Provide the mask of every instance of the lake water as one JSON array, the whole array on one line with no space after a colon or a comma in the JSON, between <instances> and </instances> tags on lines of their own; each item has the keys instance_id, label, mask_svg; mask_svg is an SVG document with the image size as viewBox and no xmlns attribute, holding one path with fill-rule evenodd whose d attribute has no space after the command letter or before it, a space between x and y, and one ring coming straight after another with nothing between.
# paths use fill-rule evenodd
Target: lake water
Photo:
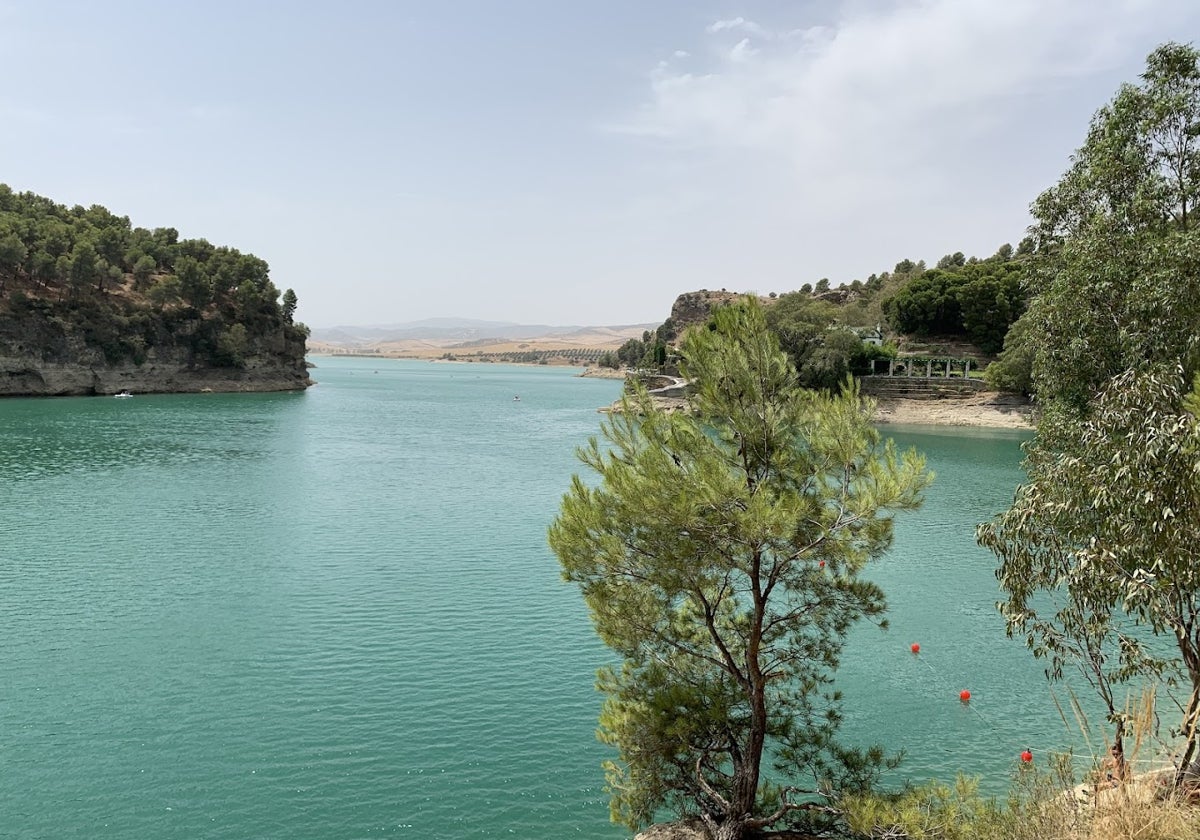
<instances>
[{"instance_id":1,"label":"lake water","mask_svg":"<svg viewBox=\"0 0 1200 840\"><path fill-rule=\"evenodd\" d=\"M322 384L302 394L137 396L0 402L0 838L330 838L411 837L621 838L628 834L609 824L600 763L607 753L593 736L600 699L592 687L595 668L607 660L576 590L562 582L544 535L577 464L573 450L598 429L597 407L617 397L620 382L577 378L566 369L322 358L313 376ZM1001 631L990 555L973 545L973 525L1005 506L1019 480L1020 434L931 432L890 430L925 451L939 476L923 510L899 521L895 549L873 572L890 594L892 630L856 630L843 670L849 736L907 751L899 778L949 777L959 767L1003 784L1023 747L1040 751L1070 742L1035 663ZM976 697L968 707L957 700L964 687Z\"/></svg>"}]
</instances>

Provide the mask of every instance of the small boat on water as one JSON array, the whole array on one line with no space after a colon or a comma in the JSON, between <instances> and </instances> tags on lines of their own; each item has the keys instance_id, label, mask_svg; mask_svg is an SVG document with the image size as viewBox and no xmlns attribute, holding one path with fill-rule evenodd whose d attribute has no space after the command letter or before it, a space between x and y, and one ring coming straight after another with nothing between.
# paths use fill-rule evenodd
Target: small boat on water
<instances>
[{"instance_id":1,"label":"small boat on water","mask_svg":"<svg viewBox=\"0 0 1200 840\"><path fill-rule=\"evenodd\" d=\"M519 395L514 395L513 400L514 401L520 401L520 399L521 399Z\"/></svg>"},{"instance_id":2,"label":"small boat on water","mask_svg":"<svg viewBox=\"0 0 1200 840\"><path fill-rule=\"evenodd\" d=\"M125 398L129 398L133 396L128 390L123 390L113 395L115 399L116 398L120 399Z\"/></svg>"}]
</instances>

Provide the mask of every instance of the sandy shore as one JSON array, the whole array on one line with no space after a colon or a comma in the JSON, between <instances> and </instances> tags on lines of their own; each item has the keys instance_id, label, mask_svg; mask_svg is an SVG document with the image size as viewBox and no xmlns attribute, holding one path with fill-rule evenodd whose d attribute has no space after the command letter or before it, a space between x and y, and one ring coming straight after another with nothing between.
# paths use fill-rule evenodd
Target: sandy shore
<instances>
[{"instance_id":1,"label":"sandy shore","mask_svg":"<svg viewBox=\"0 0 1200 840\"><path fill-rule=\"evenodd\" d=\"M622 369L615 369L600 367L589 367L579 374L580 377L589 378L620 379L624 380L627 376L627 372Z\"/></svg>"},{"instance_id":2,"label":"sandy shore","mask_svg":"<svg viewBox=\"0 0 1200 840\"><path fill-rule=\"evenodd\" d=\"M921 425L1029 430L1034 428L1032 417L1033 408L1024 398L992 392L985 392L969 397L931 400L909 399L878 399L875 421L879 424ZM667 412L687 410L686 400L672 397L653 397L655 404ZM619 401L598 410L606 413L620 409Z\"/></svg>"},{"instance_id":3,"label":"sandy shore","mask_svg":"<svg viewBox=\"0 0 1200 840\"><path fill-rule=\"evenodd\" d=\"M1033 429L1032 406L1022 398L991 392L985 392L974 396L958 399L918 400L878 400L877 422L881 424L931 425L1019 429Z\"/></svg>"}]
</instances>

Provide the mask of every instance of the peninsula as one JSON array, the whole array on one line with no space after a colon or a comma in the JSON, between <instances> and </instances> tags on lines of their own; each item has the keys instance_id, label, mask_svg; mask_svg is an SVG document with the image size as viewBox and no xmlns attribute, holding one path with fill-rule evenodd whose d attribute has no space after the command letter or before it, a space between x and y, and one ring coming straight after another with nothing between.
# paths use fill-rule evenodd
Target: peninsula
<instances>
[{"instance_id":1,"label":"peninsula","mask_svg":"<svg viewBox=\"0 0 1200 840\"><path fill-rule=\"evenodd\" d=\"M267 263L258 257L200 239L181 239L174 228L141 229L99 205L69 207L29 192L18 193L0 183L0 396L102 395L122 392L277 391L302 389L311 384L305 362L307 327L293 320L297 296L289 289L281 295L271 280Z\"/></svg>"}]
</instances>

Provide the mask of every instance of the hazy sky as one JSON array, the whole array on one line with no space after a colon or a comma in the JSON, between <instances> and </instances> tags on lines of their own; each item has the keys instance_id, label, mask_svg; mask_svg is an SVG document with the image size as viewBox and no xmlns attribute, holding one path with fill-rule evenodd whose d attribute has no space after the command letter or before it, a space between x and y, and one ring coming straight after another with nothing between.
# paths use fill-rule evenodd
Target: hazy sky
<instances>
[{"instance_id":1,"label":"hazy sky","mask_svg":"<svg viewBox=\"0 0 1200 840\"><path fill-rule=\"evenodd\" d=\"M1193 41L1200 33L1200 3L1190 0L522 0L401 2L0 0L0 181L70 204L100 204L144 227L165 226L257 254L269 262L276 285L298 292L300 318L311 325L383 324L445 315L559 325L661 322L679 292L703 288L783 292L827 276L836 284L890 268L902 257L932 261L953 250L983 256L1023 236L1029 202L1061 174L1095 110L1141 71L1146 53L1163 40Z\"/></svg>"}]
</instances>

